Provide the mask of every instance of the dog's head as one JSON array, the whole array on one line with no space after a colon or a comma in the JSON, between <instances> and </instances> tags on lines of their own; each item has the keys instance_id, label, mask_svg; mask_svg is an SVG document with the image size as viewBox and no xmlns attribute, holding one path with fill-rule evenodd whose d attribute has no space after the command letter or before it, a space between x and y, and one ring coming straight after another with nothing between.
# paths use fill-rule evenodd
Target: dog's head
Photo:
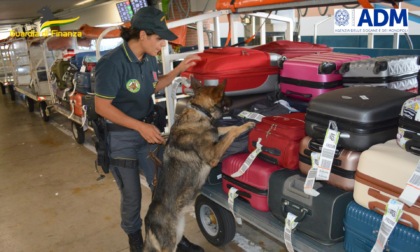
<instances>
[{"instance_id":1,"label":"dog's head","mask_svg":"<svg viewBox=\"0 0 420 252\"><path fill-rule=\"evenodd\" d=\"M204 113L208 112L213 119L219 119L222 115L222 110L223 104L225 100L224 91L226 84L226 80L216 86L203 86L196 78L191 78L191 86L195 95L190 99L190 104L194 106L201 107Z\"/></svg>"}]
</instances>

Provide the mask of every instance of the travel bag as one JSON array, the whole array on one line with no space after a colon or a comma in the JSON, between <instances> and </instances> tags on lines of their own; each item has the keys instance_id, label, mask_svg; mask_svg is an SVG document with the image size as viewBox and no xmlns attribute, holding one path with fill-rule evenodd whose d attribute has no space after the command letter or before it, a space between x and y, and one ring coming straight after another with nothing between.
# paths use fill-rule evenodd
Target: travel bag
<instances>
[{"instance_id":1,"label":"travel bag","mask_svg":"<svg viewBox=\"0 0 420 252\"><path fill-rule=\"evenodd\" d=\"M222 162L222 185L224 193L228 193L231 187L238 189L237 193L240 198L250 203L251 206L257 210L266 212L269 211L267 195L268 193L268 186L270 175L275 171L283 169L278 166L266 162L257 158L252 163L247 171L239 177L233 178L231 175L238 171L249 155L249 153L239 153L225 158Z\"/></svg>"},{"instance_id":2,"label":"travel bag","mask_svg":"<svg viewBox=\"0 0 420 252\"><path fill-rule=\"evenodd\" d=\"M360 156L361 152L352 151L345 149L341 148L337 148L334 155L334 159L332 165L329 180L325 181L329 184L347 191L353 191L354 187L354 180L355 174ZM312 152L316 152L321 153L322 146L322 142L315 141L315 140L308 136L307 136L300 141L299 158L299 169L303 174L307 175L312 166L311 156Z\"/></svg>"},{"instance_id":3,"label":"travel bag","mask_svg":"<svg viewBox=\"0 0 420 252\"><path fill-rule=\"evenodd\" d=\"M361 152L378 143L382 143L390 139L395 139L398 127L398 120L401 108L404 102L408 99L415 96L416 94L394 89L367 87L352 87L331 91L315 98L310 102L306 112L305 127L307 135L317 140L324 139L330 120L336 122L340 136L338 142L338 146L345 149Z\"/></svg>"},{"instance_id":4,"label":"travel bag","mask_svg":"<svg viewBox=\"0 0 420 252\"><path fill-rule=\"evenodd\" d=\"M74 80L76 87L76 91L83 94L91 93L92 92L91 87L91 73L87 72L76 72L74 76Z\"/></svg>"},{"instance_id":5,"label":"travel bag","mask_svg":"<svg viewBox=\"0 0 420 252\"><path fill-rule=\"evenodd\" d=\"M301 100L308 101L321 94L343 87L342 82L342 75L338 72L343 63L361 59L369 58L369 56L363 55L350 54L331 52L328 53L314 54L307 55L284 60L280 66L280 89L282 94Z\"/></svg>"},{"instance_id":6,"label":"travel bag","mask_svg":"<svg viewBox=\"0 0 420 252\"><path fill-rule=\"evenodd\" d=\"M328 245L342 241L344 237L343 222L345 211L348 204L352 199L352 192L346 191L321 182L315 182L314 187L320 194L316 197L305 194L303 189L305 181L305 177L297 171L292 171L286 169L274 172L271 176L269 182L269 187L268 202L271 213L284 224L288 211L297 216L295 222L299 222L295 228L320 243Z\"/></svg>"},{"instance_id":7,"label":"travel bag","mask_svg":"<svg viewBox=\"0 0 420 252\"><path fill-rule=\"evenodd\" d=\"M360 157L358 166L355 177L354 196L354 200L360 205L366 208L374 211L380 214L384 213L386 206L390 198L398 199L416 168L419 160L419 157L408 152L399 147L394 138L382 144L377 144L362 153ZM403 212L399 222L416 230L420 231L419 227L420 219L420 199L417 199L413 206L404 205Z\"/></svg>"},{"instance_id":8,"label":"travel bag","mask_svg":"<svg viewBox=\"0 0 420 252\"><path fill-rule=\"evenodd\" d=\"M283 40L276 41L270 42L266 44L254 47L252 49L263 51L269 53L275 53L283 56L289 59L290 58L312 54L316 54L328 52L332 52L333 49L323 44L314 44L306 42L302 42Z\"/></svg>"},{"instance_id":9,"label":"travel bag","mask_svg":"<svg viewBox=\"0 0 420 252\"><path fill-rule=\"evenodd\" d=\"M198 54L201 58L196 65L189 68L180 75L189 79L192 76L208 86L217 85L226 79L225 94L229 96L256 94L278 91L278 63L281 56L277 54L272 54L257 50L247 48L235 47L224 47L226 48L207 49L203 52Z\"/></svg>"},{"instance_id":10,"label":"travel bag","mask_svg":"<svg viewBox=\"0 0 420 252\"><path fill-rule=\"evenodd\" d=\"M420 67L420 57L416 55L397 55L393 56L384 56L350 62L344 64L340 70L343 76L343 85L349 87L362 85L367 86L383 87L402 90L406 91L416 89L418 85L417 81L417 77Z\"/></svg>"},{"instance_id":11,"label":"travel bag","mask_svg":"<svg viewBox=\"0 0 420 252\"><path fill-rule=\"evenodd\" d=\"M407 151L420 156L420 115L419 111L420 105L420 96L416 96L407 100L403 105L401 109L399 120L398 130L397 137L397 141L398 145Z\"/></svg>"},{"instance_id":12,"label":"travel bag","mask_svg":"<svg viewBox=\"0 0 420 252\"><path fill-rule=\"evenodd\" d=\"M350 252L370 252L375 244L382 220L383 216L365 208L352 201L347 207L344 222L345 231L344 246L345 251ZM420 251L420 232L400 224L397 224L389 237L385 247L385 251L400 252L416 252Z\"/></svg>"},{"instance_id":13,"label":"travel bag","mask_svg":"<svg viewBox=\"0 0 420 252\"><path fill-rule=\"evenodd\" d=\"M262 149L258 156L258 158L262 159L267 162L277 165L281 167L294 170L298 169L299 159L299 145L301 140L305 135L305 113L292 113L276 116L267 116L263 118L261 122L257 123L255 127L250 131L248 139L248 150L251 152L256 149L257 143L261 138L260 143L262 145Z\"/></svg>"},{"instance_id":14,"label":"travel bag","mask_svg":"<svg viewBox=\"0 0 420 252\"><path fill-rule=\"evenodd\" d=\"M70 95L70 101L72 109L72 112L74 112L74 115L81 117L84 115L82 100L83 94L75 92L71 97Z\"/></svg>"},{"instance_id":15,"label":"travel bag","mask_svg":"<svg viewBox=\"0 0 420 252\"><path fill-rule=\"evenodd\" d=\"M52 73L53 79L56 79L57 85L58 88L62 90L69 88L71 89L73 86L72 82L73 80L74 73L78 71L76 67L68 61L61 59L57 59L51 67L51 71Z\"/></svg>"}]
</instances>

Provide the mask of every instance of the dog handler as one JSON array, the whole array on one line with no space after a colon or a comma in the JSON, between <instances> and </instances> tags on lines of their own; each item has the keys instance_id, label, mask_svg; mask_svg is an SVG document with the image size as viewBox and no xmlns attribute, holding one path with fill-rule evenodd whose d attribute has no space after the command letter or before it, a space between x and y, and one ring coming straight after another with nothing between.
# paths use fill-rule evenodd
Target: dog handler
<instances>
[{"instance_id":1,"label":"dog handler","mask_svg":"<svg viewBox=\"0 0 420 252\"><path fill-rule=\"evenodd\" d=\"M149 123L149 116L153 110L152 94L171 84L173 79L189 67L195 65L195 61L200 60L199 55L191 55L187 57L174 69L166 75L158 77L158 68L156 56L166 44L166 40L174 40L178 37L167 28L164 14L159 10L153 7L145 7L136 12L132 19L130 28L121 28L121 36L124 40L123 44L103 56L99 61L96 67L96 84L95 109L97 113L106 119L108 132L107 139L111 161L110 170L113 175L121 193L121 227L128 235L129 239L130 251L142 251L143 241L141 232L142 220L140 216L141 202L141 188L139 174L141 168L151 189L154 175L154 163L147 155L156 148L156 144L162 144L164 141L158 128L154 125ZM184 236L177 248L177 251L204 251L200 246L190 243Z\"/></svg>"}]
</instances>

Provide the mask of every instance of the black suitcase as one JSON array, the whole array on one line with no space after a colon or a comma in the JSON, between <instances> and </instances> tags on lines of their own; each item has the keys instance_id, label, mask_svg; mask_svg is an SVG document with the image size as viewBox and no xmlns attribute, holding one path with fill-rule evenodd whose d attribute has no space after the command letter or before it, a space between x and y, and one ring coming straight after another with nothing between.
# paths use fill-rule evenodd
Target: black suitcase
<instances>
[{"instance_id":1,"label":"black suitcase","mask_svg":"<svg viewBox=\"0 0 420 252\"><path fill-rule=\"evenodd\" d=\"M286 169L274 172L271 176L269 181L268 202L270 210L275 217L284 223L289 211L298 217L294 221L298 222L296 229L307 235L322 244L329 245L342 241L344 237L344 225L343 220L347 205L353 200L352 192L345 191L325 183L315 182L314 187L320 194L315 198L304 193L303 187L305 182L305 177L299 172Z\"/></svg>"},{"instance_id":2,"label":"black suitcase","mask_svg":"<svg viewBox=\"0 0 420 252\"><path fill-rule=\"evenodd\" d=\"M393 89L374 87L352 87L335 90L321 95L312 99L307 109L305 121L306 121L305 128L307 135L317 139L324 139L326 131L330 120L335 121L341 134L338 142L338 146L348 150L359 151L364 151L374 144L381 143L394 138L397 134L399 114L402 106L406 100L417 94Z\"/></svg>"}]
</instances>

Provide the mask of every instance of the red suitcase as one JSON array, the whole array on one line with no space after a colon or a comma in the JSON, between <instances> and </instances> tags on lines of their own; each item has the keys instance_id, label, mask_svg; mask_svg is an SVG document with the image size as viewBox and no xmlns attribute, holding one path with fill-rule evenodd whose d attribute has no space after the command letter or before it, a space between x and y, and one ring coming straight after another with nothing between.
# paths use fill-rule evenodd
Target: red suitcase
<instances>
[{"instance_id":1,"label":"red suitcase","mask_svg":"<svg viewBox=\"0 0 420 252\"><path fill-rule=\"evenodd\" d=\"M227 48L208 49L203 52L198 54L202 60L198 62L195 66L191 67L180 75L189 79L190 75L199 80L205 85L217 85L226 79L226 83L225 94L229 96L244 95L272 92L278 89L278 63L281 56L276 54L271 54L261 51L246 48L234 47L225 47Z\"/></svg>"},{"instance_id":2,"label":"red suitcase","mask_svg":"<svg viewBox=\"0 0 420 252\"><path fill-rule=\"evenodd\" d=\"M348 54L342 53L330 52L328 53L314 54L287 59L281 64L280 71L280 90L284 95L303 100L308 101L321 94L343 87L342 76L339 71L341 64L357 60L369 58L369 56L364 55Z\"/></svg>"},{"instance_id":3,"label":"red suitcase","mask_svg":"<svg viewBox=\"0 0 420 252\"><path fill-rule=\"evenodd\" d=\"M239 153L225 158L222 162L222 186L225 193L227 193L232 186L238 189L237 193L239 197L249 202L252 207L260 211L268 212L269 211L267 194L268 195L269 180L270 176L274 171L281 170L282 168L264 161L260 159L256 158L246 172L241 176L234 178L230 176L237 171L238 171L249 155L249 153Z\"/></svg>"},{"instance_id":4,"label":"red suitcase","mask_svg":"<svg viewBox=\"0 0 420 252\"><path fill-rule=\"evenodd\" d=\"M286 168L294 170L298 169L299 159L299 145L302 138L306 135L305 130L305 113L292 113L279 116L268 116L263 118L261 122L256 124L255 128L250 131L248 142L248 150L252 151L256 148L256 144L259 138L261 138L262 150L258 156L260 158L267 162Z\"/></svg>"},{"instance_id":5,"label":"red suitcase","mask_svg":"<svg viewBox=\"0 0 420 252\"><path fill-rule=\"evenodd\" d=\"M276 53L281 55L287 58L292 58L305 55L312 54L317 54L325 52L332 52L332 48L329 47L323 44L314 44L306 42L298 42L283 40L278 40L280 41L275 41L262 45L252 48L254 49L270 53Z\"/></svg>"}]
</instances>

